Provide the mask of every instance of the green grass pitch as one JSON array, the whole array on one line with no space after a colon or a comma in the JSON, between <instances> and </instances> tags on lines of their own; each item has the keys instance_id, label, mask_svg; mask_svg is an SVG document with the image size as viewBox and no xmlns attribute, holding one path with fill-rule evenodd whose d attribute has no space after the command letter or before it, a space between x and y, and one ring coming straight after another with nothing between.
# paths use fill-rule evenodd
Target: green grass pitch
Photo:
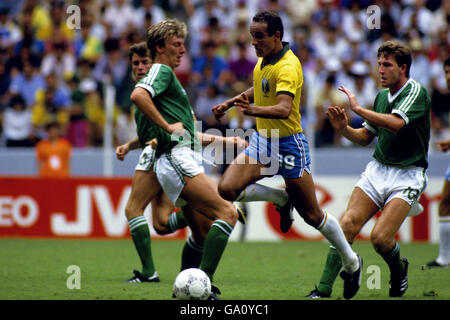
<instances>
[{"instance_id":1,"label":"green grass pitch","mask_svg":"<svg viewBox=\"0 0 450 320\"><path fill-rule=\"evenodd\" d=\"M133 284L122 281L132 276L132 269L140 269L140 262L131 240L69 240L1 239L0 244L0 300L160 300L171 300L172 286L180 265L180 255L184 242L157 240L152 242L153 256L161 282ZM230 242L215 275L214 283L221 289L223 300L295 300L300 299L311 291L319 280L328 250L328 244L324 242L295 241L283 242ZM407 257L410 263L409 270L409 287L404 297L396 299L405 300L415 299L430 300L450 299L450 269L421 270L421 265L436 258L439 245L424 243L401 243L401 255ZM353 247L364 259L361 289L354 299L369 300L389 299L388 294L389 270L381 257L376 254L369 242L356 242ZM80 289L68 289L67 282L72 273L67 273L67 268L74 264L80 268ZM332 299L342 299L342 281L339 277L335 284ZM379 270L380 281L378 288L373 270Z\"/></svg>"}]
</instances>

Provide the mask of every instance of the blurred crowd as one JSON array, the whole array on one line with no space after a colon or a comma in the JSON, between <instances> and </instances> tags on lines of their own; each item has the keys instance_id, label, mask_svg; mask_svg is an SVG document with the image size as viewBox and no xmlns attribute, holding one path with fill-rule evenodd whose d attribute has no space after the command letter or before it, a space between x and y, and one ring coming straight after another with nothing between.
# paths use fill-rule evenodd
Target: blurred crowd
<instances>
[{"instance_id":1,"label":"blurred crowd","mask_svg":"<svg viewBox=\"0 0 450 320\"><path fill-rule=\"evenodd\" d=\"M239 127L247 129L255 126L254 119L241 114L232 108L226 118L217 124L210 108L252 85L252 71L257 58L252 47L248 29L252 16L261 8L274 10L281 15L285 29L283 41L288 41L302 63L304 80L301 105L302 125L307 134L313 135L315 147L348 145L332 128L324 112L329 105L347 106L345 96L336 89L342 83L355 93L361 105L370 108L379 87L377 72L376 52L381 43L390 39L402 40L410 46L414 57L410 75L428 89L432 100L432 141L449 138L449 119L450 93L446 86L443 68L443 63L450 51L450 0L230 0L132 0L72 1L2 0L0 4L0 146L13 147L33 147L40 140L46 138L46 126L56 121L73 147L102 146L105 121L104 86L111 83L115 88L114 135L115 145L136 137L132 108L129 97L134 85L127 53L128 45L145 40L146 28L168 17L178 19L188 24L187 52L176 74L188 93L198 119L202 121L202 129L216 128L222 131ZM349 111L352 126L361 126L363 120ZM77 26L76 12L67 8L75 4L81 14Z\"/></svg>"}]
</instances>

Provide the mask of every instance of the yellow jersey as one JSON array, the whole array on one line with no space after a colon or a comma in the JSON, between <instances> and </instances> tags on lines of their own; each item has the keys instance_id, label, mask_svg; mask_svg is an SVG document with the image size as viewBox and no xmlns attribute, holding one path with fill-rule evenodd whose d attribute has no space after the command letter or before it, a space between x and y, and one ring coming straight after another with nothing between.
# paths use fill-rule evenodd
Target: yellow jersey
<instances>
[{"instance_id":1,"label":"yellow jersey","mask_svg":"<svg viewBox=\"0 0 450 320\"><path fill-rule=\"evenodd\" d=\"M303 81L302 67L299 60L292 51L288 43L283 42L283 49L273 57L269 61L262 69L261 66L263 58L259 58L253 72L254 104L257 106L272 106L277 104L277 95L282 94L290 95L293 99L293 103L290 115L287 119L270 119L257 117L257 131L261 134L268 137L276 135L271 129L278 129L278 136L281 137L289 136L303 131L300 120L301 116L299 112L301 92Z\"/></svg>"}]
</instances>

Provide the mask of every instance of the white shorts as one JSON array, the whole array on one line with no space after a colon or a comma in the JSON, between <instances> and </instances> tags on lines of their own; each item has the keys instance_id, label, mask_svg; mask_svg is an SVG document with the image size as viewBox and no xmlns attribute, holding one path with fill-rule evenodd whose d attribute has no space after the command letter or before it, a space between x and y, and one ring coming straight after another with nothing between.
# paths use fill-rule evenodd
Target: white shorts
<instances>
[{"instance_id":1,"label":"white shorts","mask_svg":"<svg viewBox=\"0 0 450 320\"><path fill-rule=\"evenodd\" d=\"M135 170L144 171L150 171L154 165L156 159L155 155L155 151L149 144L148 146L144 148L139 158L138 164L136 165Z\"/></svg>"},{"instance_id":2,"label":"white shorts","mask_svg":"<svg viewBox=\"0 0 450 320\"><path fill-rule=\"evenodd\" d=\"M420 196L425 189L428 183L428 179L424 168L412 166L414 167L403 168L384 165L373 159L367 166L356 186L362 189L374 202L381 210L393 198L401 198L411 206L415 204L419 200Z\"/></svg>"},{"instance_id":3,"label":"white shorts","mask_svg":"<svg viewBox=\"0 0 450 320\"><path fill-rule=\"evenodd\" d=\"M180 207L187 203L183 200L177 201L186 183L184 179L185 176L191 178L201 173L204 173L204 169L202 165L202 157L201 153L193 151L190 147L175 147L168 153L161 155L157 160L155 166L155 171L159 182L163 190L169 198L175 205Z\"/></svg>"}]
</instances>

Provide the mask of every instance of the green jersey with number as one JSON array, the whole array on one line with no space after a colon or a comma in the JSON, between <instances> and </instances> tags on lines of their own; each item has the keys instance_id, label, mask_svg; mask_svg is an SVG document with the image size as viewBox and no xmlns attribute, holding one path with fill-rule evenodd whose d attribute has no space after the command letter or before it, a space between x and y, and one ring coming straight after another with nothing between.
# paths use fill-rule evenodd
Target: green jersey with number
<instances>
[{"instance_id":1,"label":"green jersey with number","mask_svg":"<svg viewBox=\"0 0 450 320\"><path fill-rule=\"evenodd\" d=\"M169 66L162 64L153 64L146 76L139 81L135 87L140 87L146 89L150 95L154 104L165 120L170 124L180 122L183 124L185 131L182 137L173 137L164 130L155 124L136 107L135 119L137 126L137 131L141 146L145 146L145 143L154 138L158 140L156 152L157 157L170 150L177 145L188 146L193 149L198 145L192 108L189 102L186 92Z\"/></svg>"},{"instance_id":2,"label":"green jersey with number","mask_svg":"<svg viewBox=\"0 0 450 320\"><path fill-rule=\"evenodd\" d=\"M373 157L380 162L386 165L398 166L402 167L409 166L418 166L426 169L428 166L428 151L430 136L430 116L431 104L429 95L426 89L410 77L403 87L396 93L392 96L388 88L379 92L374 101L374 111L379 113L390 114L395 114L399 116L404 120L406 124L403 128L396 132L374 125L367 121L364 123L364 127L379 137L378 139Z\"/></svg>"}]
</instances>

